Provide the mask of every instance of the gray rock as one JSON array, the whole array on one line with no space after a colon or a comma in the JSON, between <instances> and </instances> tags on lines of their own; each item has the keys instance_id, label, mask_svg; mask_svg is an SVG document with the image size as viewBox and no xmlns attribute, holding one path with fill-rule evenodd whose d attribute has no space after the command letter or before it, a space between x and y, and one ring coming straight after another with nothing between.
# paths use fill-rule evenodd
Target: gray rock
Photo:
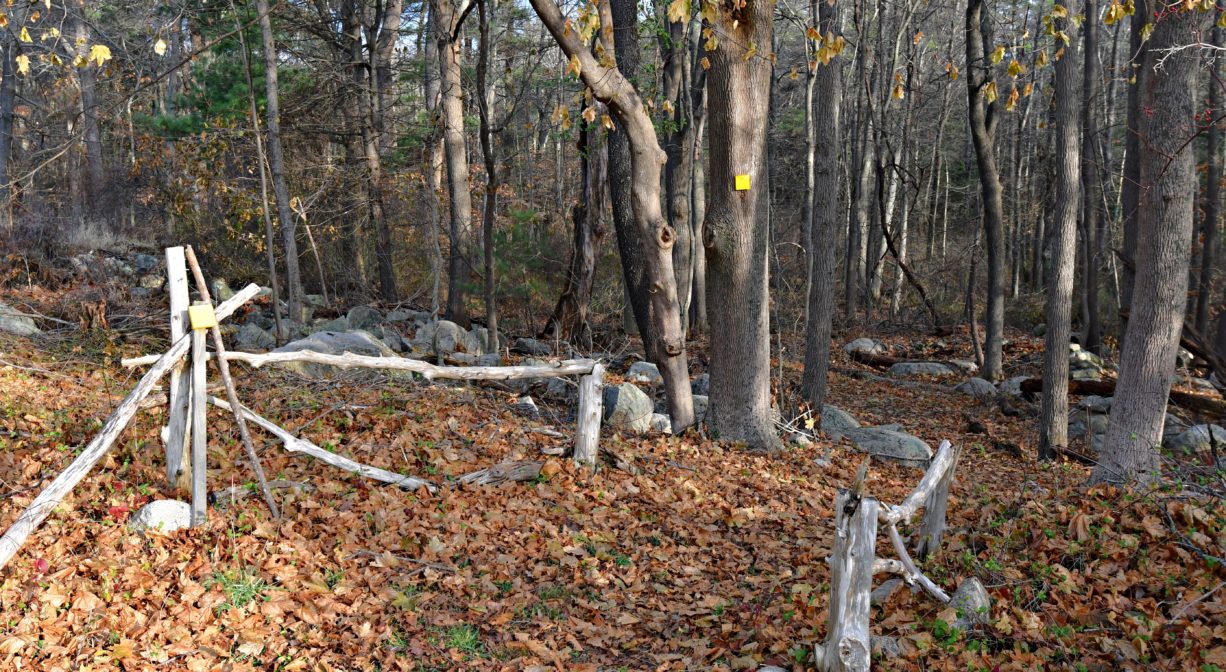
<instances>
[{"instance_id":1,"label":"gray rock","mask_svg":"<svg viewBox=\"0 0 1226 672\"><path fill-rule=\"evenodd\" d=\"M511 349L516 352L527 355L544 356L552 353L552 348L547 344L532 338L525 338L521 337L516 339Z\"/></svg>"},{"instance_id":2,"label":"gray rock","mask_svg":"<svg viewBox=\"0 0 1226 672\"><path fill-rule=\"evenodd\" d=\"M671 421L668 415L658 413L652 413L649 423L651 430L671 434Z\"/></svg>"},{"instance_id":3,"label":"gray rock","mask_svg":"<svg viewBox=\"0 0 1226 672\"><path fill-rule=\"evenodd\" d=\"M393 327L387 324L380 324L368 330L371 334L381 339L389 348L398 353L404 353L410 351L410 346L400 333Z\"/></svg>"},{"instance_id":4,"label":"gray rock","mask_svg":"<svg viewBox=\"0 0 1226 672\"><path fill-rule=\"evenodd\" d=\"M1099 369L1087 368L1082 368L1078 369L1070 369L1070 379L1075 380L1092 380L1097 381L1102 379L1101 370Z\"/></svg>"},{"instance_id":5,"label":"gray rock","mask_svg":"<svg viewBox=\"0 0 1226 672\"><path fill-rule=\"evenodd\" d=\"M1220 454L1226 452L1226 430L1217 425L1198 424L1166 439L1163 443L1165 448L1175 453L1191 456L1200 453L1209 453L1215 443Z\"/></svg>"},{"instance_id":6,"label":"gray rock","mask_svg":"<svg viewBox=\"0 0 1226 672\"><path fill-rule=\"evenodd\" d=\"M273 335L252 322L248 322L242 326L232 340L233 345L235 349L249 352L264 351L276 347L276 340Z\"/></svg>"},{"instance_id":7,"label":"gray rock","mask_svg":"<svg viewBox=\"0 0 1226 672\"><path fill-rule=\"evenodd\" d=\"M1023 395L1021 387L1022 383L1029 379L1029 376L1016 376L1003 381L999 385L999 391L1004 394L1013 397L1022 397Z\"/></svg>"},{"instance_id":8,"label":"gray rock","mask_svg":"<svg viewBox=\"0 0 1226 672\"><path fill-rule=\"evenodd\" d=\"M304 303L315 308L327 308L328 303L322 294L306 294L303 298Z\"/></svg>"},{"instance_id":9,"label":"gray rock","mask_svg":"<svg viewBox=\"0 0 1226 672\"><path fill-rule=\"evenodd\" d=\"M1113 401L1111 397L1103 397L1095 395L1091 395L1083 398L1077 406L1091 413L1102 414L1106 414L1110 412Z\"/></svg>"},{"instance_id":10,"label":"gray rock","mask_svg":"<svg viewBox=\"0 0 1226 672\"><path fill-rule=\"evenodd\" d=\"M321 353L339 355L349 352L360 355L382 357L397 357L396 353L386 345L367 332L359 331L342 332L320 331L276 349L275 352L294 352L306 350ZM307 378L327 378L338 372L337 367L307 362L288 362L277 365ZM387 372L392 378L411 377L411 372L403 371Z\"/></svg>"},{"instance_id":11,"label":"gray rock","mask_svg":"<svg viewBox=\"0 0 1226 672\"><path fill-rule=\"evenodd\" d=\"M1190 426L1187 422L1175 415L1167 412L1164 419L1163 434L1164 437L1171 438L1187 430Z\"/></svg>"},{"instance_id":12,"label":"gray rock","mask_svg":"<svg viewBox=\"0 0 1226 672\"><path fill-rule=\"evenodd\" d=\"M140 277L136 285L142 288L152 290L160 290L162 287L165 279L159 275L148 274Z\"/></svg>"},{"instance_id":13,"label":"gray rock","mask_svg":"<svg viewBox=\"0 0 1226 672\"><path fill-rule=\"evenodd\" d=\"M121 276L130 278L135 276L135 272L132 267L120 259L111 257L103 258L102 265L105 273L111 276Z\"/></svg>"},{"instance_id":14,"label":"gray rock","mask_svg":"<svg viewBox=\"0 0 1226 672\"><path fill-rule=\"evenodd\" d=\"M709 374L704 373L691 380L691 390L693 395L700 395L709 396L709 391L710 387L709 380Z\"/></svg>"},{"instance_id":15,"label":"gray rock","mask_svg":"<svg viewBox=\"0 0 1226 672\"><path fill-rule=\"evenodd\" d=\"M1032 328L1032 335L1038 337L1042 337L1046 335L1047 330L1047 326L1045 323L1041 323Z\"/></svg>"},{"instance_id":16,"label":"gray rock","mask_svg":"<svg viewBox=\"0 0 1226 672\"><path fill-rule=\"evenodd\" d=\"M346 316L349 322L350 328L371 331L373 333L375 328L383 324L384 320L381 314L372 307L364 305L358 305L350 309Z\"/></svg>"},{"instance_id":17,"label":"gray rock","mask_svg":"<svg viewBox=\"0 0 1226 672\"><path fill-rule=\"evenodd\" d=\"M821 416L821 430L833 440L837 441L845 434L846 430L860 428L861 424L850 414L844 410L832 405L823 405Z\"/></svg>"},{"instance_id":18,"label":"gray rock","mask_svg":"<svg viewBox=\"0 0 1226 672\"><path fill-rule=\"evenodd\" d=\"M535 402L531 396L526 395L519 397L513 405L513 410L520 415L530 418L537 418L540 414L539 409Z\"/></svg>"},{"instance_id":19,"label":"gray rock","mask_svg":"<svg viewBox=\"0 0 1226 672\"><path fill-rule=\"evenodd\" d=\"M654 363L644 361L640 361L633 364L627 372L626 379L632 382L641 383L646 383L652 385L659 385L663 383L663 379L657 367Z\"/></svg>"},{"instance_id":20,"label":"gray rock","mask_svg":"<svg viewBox=\"0 0 1226 672\"><path fill-rule=\"evenodd\" d=\"M630 383L624 383L617 386L605 386L603 393L603 408L604 422L613 428L626 429L641 433L649 430L653 408L650 398L636 386Z\"/></svg>"},{"instance_id":21,"label":"gray rock","mask_svg":"<svg viewBox=\"0 0 1226 672\"><path fill-rule=\"evenodd\" d=\"M418 329L413 342L428 353L448 354L456 351L458 347L463 341L466 331L456 323L445 320L438 320L424 325Z\"/></svg>"},{"instance_id":22,"label":"gray rock","mask_svg":"<svg viewBox=\"0 0 1226 672\"><path fill-rule=\"evenodd\" d=\"M1097 413L1088 413L1083 411L1071 414L1068 429L1069 438L1081 438L1086 436L1087 431L1091 434L1105 434L1109 425L1109 416Z\"/></svg>"},{"instance_id":23,"label":"gray rock","mask_svg":"<svg viewBox=\"0 0 1226 672\"><path fill-rule=\"evenodd\" d=\"M885 345L873 339L861 337L854 340L844 345L843 348L844 352L850 354L854 352L871 355L884 355L888 350Z\"/></svg>"},{"instance_id":24,"label":"gray rock","mask_svg":"<svg viewBox=\"0 0 1226 672\"><path fill-rule=\"evenodd\" d=\"M933 457L933 451L927 443L916 437L897 430L876 427L856 428L844 430L844 434L852 440L858 450L880 458L897 462L907 466L926 468Z\"/></svg>"},{"instance_id":25,"label":"gray rock","mask_svg":"<svg viewBox=\"0 0 1226 672\"><path fill-rule=\"evenodd\" d=\"M312 331L319 331L342 332L347 331L351 328L347 317L343 316L330 320L321 320L316 322L312 327Z\"/></svg>"},{"instance_id":26,"label":"gray rock","mask_svg":"<svg viewBox=\"0 0 1226 672\"><path fill-rule=\"evenodd\" d=\"M991 620L991 599L982 583L976 577L970 577L962 582L951 597L950 606L957 610L958 616L953 625L958 629L966 630L975 625L986 624Z\"/></svg>"},{"instance_id":27,"label":"gray rock","mask_svg":"<svg viewBox=\"0 0 1226 672\"><path fill-rule=\"evenodd\" d=\"M31 318L20 314L19 311L5 303L0 302L0 331L10 333L21 336L32 336L42 332L35 324Z\"/></svg>"},{"instance_id":28,"label":"gray rock","mask_svg":"<svg viewBox=\"0 0 1226 672\"><path fill-rule=\"evenodd\" d=\"M1185 368L1191 365L1195 357L1191 352L1181 346L1177 353L1177 366L1180 368Z\"/></svg>"},{"instance_id":29,"label":"gray rock","mask_svg":"<svg viewBox=\"0 0 1226 672\"><path fill-rule=\"evenodd\" d=\"M272 297L272 288L270 287L260 286L256 296L257 298Z\"/></svg>"},{"instance_id":30,"label":"gray rock","mask_svg":"<svg viewBox=\"0 0 1226 672\"><path fill-rule=\"evenodd\" d=\"M577 387L574 382L562 377L547 378L545 396L552 399L569 401L577 398Z\"/></svg>"},{"instance_id":31,"label":"gray rock","mask_svg":"<svg viewBox=\"0 0 1226 672\"><path fill-rule=\"evenodd\" d=\"M464 352L456 352L449 355L450 360L461 366L476 366L478 361L478 356Z\"/></svg>"},{"instance_id":32,"label":"gray rock","mask_svg":"<svg viewBox=\"0 0 1226 672\"><path fill-rule=\"evenodd\" d=\"M477 358L477 365L489 367L492 366L499 366L503 363L500 355L496 353L492 353L490 354L482 355Z\"/></svg>"},{"instance_id":33,"label":"gray rock","mask_svg":"<svg viewBox=\"0 0 1226 672\"><path fill-rule=\"evenodd\" d=\"M979 367L975 362L968 360L963 360L956 359L948 361L949 364L966 373L974 373L978 371Z\"/></svg>"},{"instance_id":34,"label":"gray rock","mask_svg":"<svg viewBox=\"0 0 1226 672\"><path fill-rule=\"evenodd\" d=\"M135 299L149 299L156 295L161 289L151 289L138 286L130 289L130 296Z\"/></svg>"},{"instance_id":35,"label":"gray rock","mask_svg":"<svg viewBox=\"0 0 1226 672\"><path fill-rule=\"evenodd\" d=\"M983 398L994 397L997 393L997 387L983 378L973 377L961 383L955 387L956 391L978 398Z\"/></svg>"},{"instance_id":36,"label":"gray rock","mask_svg":"<svg viewBox=\"0 0 1226 672\"><path fill-rule=\"evenodd\" d=\"M901 647L896 638L888 636L879 636L873 635L871 638L871 652L873 656L877 656L889 660L898 659L903 653Z\"/></svg>"},{"instance_id":37,"label":"gray rock","mask_svg":"<svg viewBox=\"0 0 1226 672\"><path fill-rule=\"evenodd\" d=\"M136 531L147 530L152 530L168 533L183 529L189 528L191 524L190 504L175 500L155 500L145 505L129 518L128 523L129 528Z\"/></svg>"},{"instance_id":38,"label":"gray rock","mask_svg":"<svg viewBox=\"0 0 1226 672\"><path fill-rule=\"evenodd\" d=\"M705 419L709 406L709 397L705 395L694 394L692 395L694 414L696 422L701 422Z\"/></svg>"},{"instance_id":39,"label":"gray rock","mask_svg":"<svg viewBox=\"0 0 1226 672\"><path fill-rule=\"evenodd\" d=\"M132 264L136 273L141 275L152 274L159 270L161 266L161 261L159 257L153 255L142 253L136 253L132 259Z\"/></svg>"},{"instance_id":40,"label":"gray rock","mask_svg":"<svg viewBox=\"0 0 1226 672\"><path fill-rule=\"evenodd\" d=\"M889 370L890 375L901 377L922 376L932 376L947 375L954 371L947 365L940 362L900 362L891 366Z\"/></svg>"},{"instance_id":41,"label":"gray rock","mask_svg":"<svg viewBox=\"0 0 1226 672\"><path fill-rule=\"evenodd\" d=\"M487 354L491 352L488 346L489 329L482 327L475 327L466 333L462 341L465 352L477 355Z\"/></svg>"},{"instance_id":42,"label":"gray rock","mask_svg":"<svg viewBox=\"0 0 1226 672\"><path fill-rule=\"evenodd\" d=\"M214 278L211 286L212 298L215 303L219 303L227 300L233 297L234 292L229 285L226 279L222 278Z\"/></svg>"}]
</instances>

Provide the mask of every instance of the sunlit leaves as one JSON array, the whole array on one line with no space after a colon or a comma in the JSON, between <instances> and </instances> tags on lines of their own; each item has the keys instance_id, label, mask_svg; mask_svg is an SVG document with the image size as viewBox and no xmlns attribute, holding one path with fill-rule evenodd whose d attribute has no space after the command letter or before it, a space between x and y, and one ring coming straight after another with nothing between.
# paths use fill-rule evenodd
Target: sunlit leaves
<instances>
[{"instance_id":1,"label":"sunlit leaves","mask_svg":"<svg viewBox=\"0 0 1226 672\"><path fill-rule=\"evenodd\" d=\"M957 80L959 76L959 69L954 63L950 62L946 64L946 72L948 73L951 80Z\"/></svg>"},{"instance_id":2,"label":"sunlit leaves","mask_svg":"<svg viewBox=\"0 0 1226 672\"><path fill-rule=\"evenodd\" d=\"M1046 50L1041 50L1037 54L1035 62L1035 68L1042 68L1048 65L1049 59Z\"/></svg>"},{"instance_id":3,"label":"sunlit leaves","mask_svg":"<svg viewBox=\"0 0 1226 672\"><path fill-rule=\"evenodd\" d=\"M1016 59L1012 59L1007 68L1008 74L1015 79L1025 72L1024 66Z\"/></svg>"},{"instance_id":4,"label":"sunlit leaves","mask_svg":"<svg viewBox=\"0 0 1226 672\"><path fill-rule=\"evenodd\" d=\"M984 99L989 103L995 102L998 98L998 92L996 82L992 81L987 83L983 90Z\"/></svg>"},{"instance_id":5,"label":"sunlit leaves","mask_svg":"<svg viewBox=\"0 0 1226 672\"><path fill-rule=\"evenodd\" d=\"M168 46L165 40L160 37L155 43L153 48L155 53L159 56L164 56L167 51Z\"/></svg>"},{"instance_id":6,"label":"sunlit leaves","mask_svg":"<svg viewBox=\"0 0 1226 672\"><path fill-rule=\"evenodd\" d=\"M555 109L551 117L554 123L559 124L563 130L568 130L571 126L570 113L568 108L564 105L558 105Z\"/></svg>"},{"instance_id":7,"label":"sunlit leaves","mask_svg":"<svg viewBox=\"0 0 1226 672\"><path fill-rule=\"evenodd\" d=\"M96 63L99 68L112 58L110 48L104 45L97 44L90 47L87 61Z\"/></svg>"},{"instance_id":8,"label":"sunlit leaves","mask_svg":"<svg viewBox=\"0 0 1226 672\"><path fill-rule=\"evenodd\" d=\"M1006 104L1005 106L1007 111L1013 111L1020 97L1019 91L1016 87L1012 87L1011 91L1006 100Z\"/></svg>"},{"instance_id":9,"label":"sunlit leaves","mask_svg":"<svg viewBox=\"0 0 1226 672\"><path fill-rule=\"evenodd\" d=\"M894 77L895 83L890 94L894 99L901 100L905 99L905 89L903 80L900 73L895 73Z\"/></svg>"},{"instance_id":10,"label":"sunlit leaves","mask_svg":"<svg viewBox=\"0 0 1226 672\"><path fill-rule=\"evenodd\" d=\"M691 13L691 8L689 0L673 0L669 6L667 14L669 22L676 23L684 21L688 19Z\"/></svg>"},{"instance_id":11,"label":"sunlit leaves","mask_svg":"<svg viewBox=\"0 0 1226 672\"><path fill-rule=\"evenodd\" d=\"M998 64L1002 61L1005 54L1005 50L1004 46L997 46L991 55L991 61L992 65Z\"/></svg>"},{"instance_id":12,"label":"sunlit leaves","mask_svg":"<svg viewBox=\"0 0 1226 672\"><path fill-rule=\"evenodd\" d=\"M1108 8L1104 16L1104 23L1107 25L1112 25L1135 13L1135 6L1133 0L1127 0L1123 3L1117 2L1113 2Z\"/></svg>"},{"instance_id":13,"label":"sunlit leaves","mask_svg":"<svg viewBox=\"0 0 1226 672\"><path fill-rule=\"evenodd\" d=\"M816 53L816 61L823 65L829 64L832 59L841 54L846 45L846 40L840 35L835 35L831 32L827 32L824 37L819 37L819 46Z\"/></svg>"},{"instance_id":14,"label":"sunlit leaves","mask_svg":"<svg viewBox=\"0 0 1226 672\"><path fill-rule=\"evenodd\" d=\"M19 32L19 37L20 41L27 43L31 43L33 41L28 30L24 25Z\"/></svg>"},{"instance_id":15,"label":"sunlit leaves","mask_svg":"<svg viewBox=\"0 0 1226 672\"><path fill-rule=\"evenodd\" d=\"M579 58L577 54L571 54L566 72L568 74L572 74L577 78L579 78L581 74L582 68Z\"/></svg>"},{"instance_id":16,"label":"sunlit leaves","mask_svg":"<svg viewBox=\"0 0 1226 672\"><path fill-rule=\"evenodd\" d=\"M16 62L17 70L20 75L25 75L29 73L30 67L30 59L28 55L24 54L21 54L16 57Z\"/></svg>"},{"instance_id":17,"label":"sunlit leaves","mask_svg":"<svg viewBox=\"0 0 1226 672\"><path fill-rule=\"evenodd\" d=\"M1052 18L1067 18L1069 15L1068 9L1062 5L1056 3L1053 7L1049 15Z\"/></svg>"},{"instance_id":18,"label":"sunlit leaves","mask_svg":"<svg viewBox=\"0 0 1226 672\"><path fill-rule=\"evenodd\" d=\"M1141 41L1144 42L1148 41L1153 32L1154 28L1152 23L1148 23L1140 30Z\"/></svg>"}]
</instances>

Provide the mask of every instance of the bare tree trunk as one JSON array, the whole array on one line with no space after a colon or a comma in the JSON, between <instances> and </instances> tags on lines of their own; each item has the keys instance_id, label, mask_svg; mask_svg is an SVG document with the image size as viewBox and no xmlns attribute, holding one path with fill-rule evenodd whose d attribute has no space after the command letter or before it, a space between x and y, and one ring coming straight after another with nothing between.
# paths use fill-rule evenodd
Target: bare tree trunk
<instances>
[{"instance_id":1,"label":"bare tree trunk","mask_svg":"<svg viewBox=\"0 0 1226 672\"><path fill-rule=\"evenodd\" d=\"M481 43L477 68L478 104L480 119L480 139L486 177L483 211L483 248L485 281L484 286L484 296L486 324L488 334L487 351L498 352L498 313L496 291L495 247L494 232L497 216L499 179L493 119L496 113L496 92L489 78L489 63L496 60L495 44L491 36L490 25L494 20L496 0L479 0L479 19Z\"/></svg>"},{"instance_id":2,"label":"bare tree trunk","mask_svg":"<svg viewBox=\"0 0 1226 672\"><path fill-rule=\"evenodd\" d=\"M449 0L431 0L431 7L437 19L435 27L441 78L441 102L443 130L450 208L447 315L450 320L466 328L470 325L465 303L466 286L470 275L469 261L466 253L471 235L471 212L472 208L466 140L464 132L464 107L462 89L461 43L458 33L463 17L457 15Z\"/></svg>"},{"instance_id":3,"label":"bare tree trunk","mask_svg":"<svg viewBox=\"0 0 1226 672\"><path fill-rule=\"evenodd\" d=\"M802 395L818 419L826 397L833 313L835 308L835 274L838 231L842 216L839 200L839 162L841 147L842 63L832 62L817 66L813 78L811 100L814 106L807 111L813 122L810 136L814 143L812 151L812 221L807 228L811 234L804 242L810 252L808 309ZM838 27L838 6L811 0L810 11L821 35L836 34Z\"/></svg>"},{"instance_id":4,"label":"bare tree trunk","mask_svg":"<svg viewBox=\"0 0 1226 672\"><path fill-rule=\"evenodd\" d=\"M423 66L423 87L426 108L430 118L430 130L424 151L428 212L428 232L431 268L431 316L438 315L440 308L440 289L443 262L440 240L441 208L438 196L442 178L441 143L439 116L441 92L441 75L439 67L439 42L437 38L438 13L430 3L425 44L425 62Z\"/></svg>"},{"instance_id":5,"label":"bare tree trunk","mask_svg":"<svg viewBox=\"0 0 1226 672\"><path fill-rule=\"evenodd\" d=\"M1004 319L1004 253L1002 189L994 149L994 131L996 123L996 102L990 102L985 98L990 79L990 64L985 55L985 44L991 44L990 20L983 12L983 0L968 0L965 29L967 60L968 101L971 133L976 155L982 199L983 230L988 254L987 272L988 284L987 309L983 377L989 380L999 380L1002 376L1002 354Z\"/></svg>"},{"instance_id":6,"label":"bare tree trunk","mask_svg":"<svg viewBox=\"0 0 1226 672\"><path fill-rule=\"evenodd\" d=\"M708 89L710 112L710 187L703 238L707 259L708 306L713 323L720 325L721 336L711 341L709 424L721 439L743 441L757 449L775 449L779 444L770 413L770 336L768 282L769 234L765 215L767 166L765 156L772 64L768 54L746 54L744 45L758 45L765 50L772 42L774 4L753 0L738 9L720 6L715 27L718 43L710 58ZM738 178L749 182L738 187Z\"/></svg>"},{"instance_id":7,"label":"bare tree trunk","mask_svg":"<svg viewBox=\"0 0 1226 672\"><path fill-rule=\"evenodd\" d=\"M82 194L86 201L82 209L90 219L109 214L109 207L103 202L107 197L107 189L100 124L98 114L96 83L98 66L91 61L76 68L80 93L79 105L81 134L85 152L85 187ZM76 0L73 7L76 48L80 53L91 41L89 26L85 17L85 0ZM78 53L88 59L88 54Z\"/></svg>"},{"instance_id":8,"label":"bare tree trunk","mask_svg":"<svg viewBox=\"0 0 1226 672\"><path fill-rule=\"evenodd\" d=\"M704 333L708 330L706 288L706 256L702 244L706 205L706 183L705 162L701 160L703 151L703 138L705 127L705 116L706 98L705 87L701 95L701 102L695 107L697 114L694 156L692 168L693 178L691 220L693 259L692 314L690 325L692 333Z\"/></svg>"},{"instance_id":9,"label":"bare tree trunk","mask_svg":"<svg viewBox=\"0 0 1226 672\"><path fill-rule=\"evenodd\" d=\"M1083 347L1097 354L1101 349L1101 332L1098 289L1099 265L1097 239L1102 215L1102 186L1100 181L1097 116L1095 108L1101 72L1098 50L1097 0L1086 0L1085 13L1088 19L1084 25L1082 114L1082 184L1084 197L1082 201L1083 259L1082 289L1083 295Z\"/></svg>"},{"instance_id":10,"label":"bare tree trunk","mask_svg":"<svg viewBox=\"0 0 1226 672\"><path fill-rule=\"evenodd\" d=\"M1213 14L1179 6L1157 21L1150 39L1144 67L1152 68L1159 57L1165 61L1161 70L1148 75L1143 84L1143 107L1147 112L1140 127L1142 152L1140 179L1141 199L1137 226L1136 269L1129 323L1122 349L1120 374L1103 451L1091 477L1091 482L1126 481L1148 477L1159 469L1158 451L1187 299L1188 245L1191 237L1197 183L1194 152L1190 141L1197 133L1199 54L1190 49L1163 55L1162 50L1194 43L1213 18Z\"/></svg>"},{"instance_id":11,"label":"bare tree trunk","mask_svg":"<svg viewBox=\"0 0 1226 672\"><path fill-rule=\"evenodd\" d=\"M552 0L532 0L533 8L564 52L578 64L581 79L592 91L595 98L604 102L615 115L620 130L613 138L624 135L627 140L632 191L630 203L640 245L636 251L622 246L623 264L627 263L627 253L642 261L642 289L635 302L635 313L640 325L649 359L657 364L664 381L673 432L678 433L693 424L694 416L671 250L677 236L665 220L661 205L661 170L666 158L657 141L654 126L635 88L618 67L610 68L598 61L581 41ZM619 57L633 51L624 44L616 48L614 34L619 38L637 29L634 21L635 3L622 0L611 5L606 0L601 5L600 37L606 53L612 51ZM611 146L610 169L612 174L614 159ZM630 271L626 270L628 285L633 279ZM618 195L614 192L615 218Z\"/></svg>"},{"instance_id":12,"label":"bare tree trunk","mask_svg":"<svg viewBox=\"0 0 1226 672\"><path fill-rule=\"evenodd\" d=\"M386 4L376 3L371 22L366 31L366 43L375 45L367 50L369 57L365 89L360 93L365 161L367 170L367 212L370 225L378 235L379 243L376 250L380 295L383 300L390 303L398 299L393 264L393 243L385 209L383 186L382 155L387 142L385 138L386 110L390 103L391 60L394 54L394 46L399 31L402 0L389 0Z\"/></svg>"},{"instance_id":13,"label":"bare tree trunk","mask_svg":"<svg viewBox=\"0 0 1226 672\"><path fill-rule=\"evenodd\" d=\"M265 70L266 118L269 160L275 197L285 250L289 315L292 322L304 322L303 291L296 238L296 222L291 211L289 192L285 178L284 161L281 140L279 112L279 89L277 75L278 61L267 0L255 0L262 36Z\"/></svg>"},{"instance_id":14,"label":"bare tree trunk","mask_svg":"<svg viewBox=\"0 0 1226 672\"><path fill-rule=\"evenodd\" d=\"M1078 202L1080 194L1080 145L1078 121L1077 58L1075 35L1076 24L1068 18L1056 18L1056 30L1063 30L1070 38L1070 43L1055 64L1054 92L1056 145L1059 149L1056 160L1056 191L1053 216L1052 269L1047 290L1045 349L1043 363L1044 388L1041 405L1040 439L1037 457L1043 460L1054 459L1058 448L1068 447L1068 345L1070 340ZM1077 13L1074 5L1068 7L1070 16Z\"/></svg>"},{"instance_id":15,"label":"bare tree trunk","mask_svg":"<svg viewBox=\"0 0 1226 672\"><path fill-rule=\"evenodd\" d=\"M1153 74L1144 67L1150 45L1144 38L1144 32L1151 19L1150 3L1146 0L1135 0L1135 11L1131 18L1130 47L1131 58L1129 71L1133 80L1128 89L1125 147L1121 202L1123 219L1122 274L1120 285L1120 304L1122 310L1129 311L1131 304L1135 274L1135 253L1141 193L1140 182L1140 156L1141 152L1140 131L1144 118L1142 99L1145 80ZM1126 336L1127 319L1121 317L1117 340L1122 344Z\"/></svg>"},{"instance_id":16,"label":"bare tree trunk","mask_svg":"<svg viewBox=\"0 0 1226 672\"><path fill-rule=\"evenodd\" d=\"M659 38L661 51L666 55L663 65L663 99L673 107L671 116L672 130L665 134L663 148L667 156L664 175L669 223L678 234L673 250L673 261L683 328L688 321L688 315L693 268L690 217L692 178L691 162L693 155L691 148L695 126L690 104L692 92L686 84L690 74L688 61L690 16L680 21L668 23L668 35L661 33ZM698 77L706 71L698 68Z\"/></svg>"},{"instance_id":17,"label":"bare tree trunk","mask_svg":"<svg viewBox=\"0 0 1226 672\"><path fill-rule=\"evenodd\" d=\"M1215 263L1221 202L1221 124L1219 119L1222 115L1221 74L1220 60L1216 54L1210 54L1209 111L1212 121L1207 133L1207 171L1205 193L1203 229L1201 235L1201 262L1194 324L1197 330L1202 334L1206 333L1209 319L1209 305L1212 294L1212 279ZM1222 46L1222 29L1215 26L1212 32L1212 45Z\"/></svg>"},{"instance_id":18,"label":"bare tree trunk","mask_svg":"<svg viewBox=\"0 0 1226 672\"><path fill-rule=\"evenodd\" d=\"M16 58L19 47L17 41L6 31L0 43L3 52L0 67L0 206L9 211L10 200L13 196L10 169L13 145L16 97Z\"/></svg>"}]
</instances>

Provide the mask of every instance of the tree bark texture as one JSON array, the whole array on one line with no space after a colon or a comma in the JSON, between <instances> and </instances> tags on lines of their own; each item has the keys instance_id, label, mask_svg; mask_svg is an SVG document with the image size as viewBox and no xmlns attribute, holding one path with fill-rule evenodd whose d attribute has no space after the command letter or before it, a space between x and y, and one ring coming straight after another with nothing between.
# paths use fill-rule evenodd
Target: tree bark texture
<instances>
[{"instance_id":1,"label":"tree bark texture","mask_svg":"<svg viewBox=\"0 0 1226 672\"><path fill-rule=\"evenodd\" d=\"M442 116L444 146L450 208L447 313L448 319L466 328L471 325L465 305L466 286L470 276L470 270L467 252L472 234L472 209L466 139L464 131L464 104L462 90L462 43L457 34L462 16L457 14L450 0L431 0L431 7L437 19L435 26L441 80L440 101Z\"/></svg>"}]
</instances>

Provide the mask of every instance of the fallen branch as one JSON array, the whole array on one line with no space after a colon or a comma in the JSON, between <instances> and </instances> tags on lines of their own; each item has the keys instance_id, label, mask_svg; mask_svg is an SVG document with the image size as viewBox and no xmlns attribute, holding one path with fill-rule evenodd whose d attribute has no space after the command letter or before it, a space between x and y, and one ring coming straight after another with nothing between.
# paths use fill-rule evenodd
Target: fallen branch
<instances>
[{"instance_id":1,"label":"fallen branch","mask_svg":"<svg viewBox=\"0 0 1226 672\"><path fill-rule=\"evenodd\" d=\"M208 498L209 503L216 506L223 506L252 497L256 494L258 490L246 485L241 486L232 486L209 493ZM309 492L315 489L313 485L302 481L284 480L279 479L266 482L269 489L298 489Z\"/></svg>"},{"instance_id":2,"label":"fallen branch","mask_svg":"<svg viewBox=\"0 0 1226 672\"><path fill-rule=\"evenodd\" d=\"M244 417L279 438L289 452L304 453L330 465L372 479L393 484L406 489L414 489L424 487L431 493L437 492L437 486L421 478L400 475L383 469L362 464L351 459L328 451L306 440L294 436L274 423L256 414L244 405L242 409ZM232 410L226 401L210 395L209 402L226 410Z\"/></svg>"},{"instance_id":3,"label":"fallen branch","mask_svg":"<svg viewBox=\"0 0 1226 672\"><path fill-rule=\"evenodd\" d=\"M940 482L948 470L956 464L958 453L948 440L943 440L939 445L937 452L920 482L915 489L904 501L897 505L885 507L880 514L882 522L888 525L893 525L900 522L907 523Z\"/></svg>"},{"instance_id":4,"label":"fallen branch","mask_svg":"<svg viewBox=\"0 0 1226 672\"><path fill-rule=\"evenodd\" d=\"M51 482L19 516L0 539L0 570L7 564L35 530L108 451L139 409L140 402L151 392L158 380L182 359L191 345L191 336L184 336L173 343L169 349L157 359L111 416L100 431L76 459ZM259 287L253 284L245 288L216 310L218 320L228 316L258 293Z\"/></svg>"},{"instance_id":5,"label":"fallen branch","mask_svg":"<svg viewBox=\"0 0 1226 672\"><path fill-rule=\"evenodd\" d=\"M544 464L544 461L513 461L500 463L488 468L468 473L456 479L461 483L481 485L496 485L507 482L517 482L533 480L538 477Z\"/></svg>"},{"instance_id":6,"label":"fallen branch","mask_svg":"<svg viewBox=\"0 0 1226 672\"><path fill-rule=\"evenodd\" d=\"M1172 389L1169 394L1170 403L1186 409L1220 418L1226 416L1226 401L1221 400ZM1069 395L1085 395L1114 396L1116 381L1109 380L1070 380L1068 384ZM1043 391L1043 380L1038 377L1033 377L1021 383L1021 391L1029 396Z\"/></svg>"}]
</instances>

